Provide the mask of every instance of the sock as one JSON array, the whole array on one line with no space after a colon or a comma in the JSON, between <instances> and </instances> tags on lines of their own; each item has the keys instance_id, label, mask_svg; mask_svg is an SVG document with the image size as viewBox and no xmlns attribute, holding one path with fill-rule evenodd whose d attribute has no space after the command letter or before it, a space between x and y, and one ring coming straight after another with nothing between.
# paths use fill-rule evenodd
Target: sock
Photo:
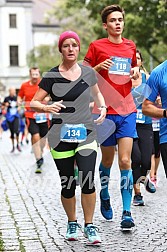
<instances>
[{"instance_id":1,"label":"sock","mask_svg":"<svg viewBox=\"0 0 167 252\"><path fill-rule=\"evenodd\" d=\"M72 222L76 222L77 224L77 220L71 221L68 220L68 223Z\"/></svg>"},{"instance_id":2,"label":"sock","mask_svg":"<svg viewBox=\"0 0 167 252\"><path fill-rule=\"evenodd\" d=\"M130 212L131 202L132 197L133 183L133 178L132 171L131 169L129 170L121 170L121 191L123 206L123 211L125 210Z\"/></svg>"},{"instance_id":3,"label":"sock","mask_svg":"<svg viewBox=\"0 0 167 252\"><path fill-rule=\"evenodd\" d=\"M92 225L94 223L85 223L85 227L88 227L86 226L91 224Z\"/></svg>"},{"instance_id":4,"label":"sock","mask_svg":"<svg viewBox=\"0 0 167 252\"><path fill-rule=\"evenodd\" d=\"M110 175L110 168L107 168L102 165L102 162L99 167L100 178L101 186L101 197L104 199L108 199L110 198L108 190L108 187Z\"/></svg>"}]
</instances>

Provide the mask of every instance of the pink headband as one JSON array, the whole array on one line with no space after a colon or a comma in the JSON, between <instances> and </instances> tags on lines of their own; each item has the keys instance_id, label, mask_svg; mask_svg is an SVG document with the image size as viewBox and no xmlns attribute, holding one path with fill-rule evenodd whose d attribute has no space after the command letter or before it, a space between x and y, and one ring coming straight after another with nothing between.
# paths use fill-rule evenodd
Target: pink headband
<instances>
[{"instance_id":1,"label":"pink headband","mask_svg":"<svg viewBox=\"0 0 167 252\"><path fill-rule=\"evenodd\" d=\"M62 33L59 38L58 45L59 50L61 53L61 48L64 41L65 40L69 38L73 38L74 39L78 42L79 48L80 51L80 39L78 35L76 35L78 34L72 31L66 31Z\"/></svg>"}]
</instances>

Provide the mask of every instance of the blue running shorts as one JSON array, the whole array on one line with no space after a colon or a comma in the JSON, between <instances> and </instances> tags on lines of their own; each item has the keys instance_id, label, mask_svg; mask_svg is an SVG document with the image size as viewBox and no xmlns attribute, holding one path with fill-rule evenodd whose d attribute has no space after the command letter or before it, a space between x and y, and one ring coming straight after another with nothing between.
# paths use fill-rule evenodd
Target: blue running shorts
<instances>
[{"instance_id":1,"label":"blue running shorts","mask_svg":"<svg viewBox=\"0 0 167 252\"><path fill-rule=\"evenodd\" d=\"M125 116L117 115L110 115L110 114L106 116L106 118L112 121L115 125L115 131L100 145L105 146L113 146L117 145L117 139L127 137L133 138L135 136L136 128L136 112L134 112Z\"/></svg>"}]
</instances>

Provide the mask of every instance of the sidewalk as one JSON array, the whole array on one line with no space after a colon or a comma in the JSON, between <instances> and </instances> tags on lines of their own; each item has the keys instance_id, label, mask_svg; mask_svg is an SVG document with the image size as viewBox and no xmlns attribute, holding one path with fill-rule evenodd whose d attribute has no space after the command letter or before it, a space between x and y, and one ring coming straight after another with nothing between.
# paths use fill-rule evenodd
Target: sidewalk
<instances>
[{"instance_id":1,"label":"sidewalk","mask_svg":"<svg viewBox=\"0 0 167 252\"><path fill-rule=\"evenodd\" d=\"M60 180L52 159L48 150L45 150L43 170L43 174L35 174L35 160L34 156L31 152L31 145L24 143L22 149L22 153L10 153L11 147L9 136L9 132L4 132L2 140L0 140L0 229L6 252L55 252L59 251L68 252L80 252L96 251L111 252L158 252L167 251L167 219L166 215L167 201L167 182L161 162L159 172L160 179L156 194L149 194L142 186L142 192L144 196L145 207L136 207L132 206L132 214L136 225L132 232L128 233L124 233L120 231L120 223L122 211L121 202L121 196L119 188L119 172L117 162L117 155L116 155L111 174L110 190L111 194L111 201L114 212L114 217L112 222L106 222L100 213L99 196L98 198L100 187L98 173L98 165L101 155L99 150L97 165L97 169L95 181L97 190L97 202L94 220L94 224L100 228L100 233L102 240L102 246L94 248L86 245L86 240L81 232L78 242L69 242L64 239L67 221L60 199ZM83 216L80 201L80 188L77 186L77 207L78 223L83 224Z\"/></svg>"}]
</instances>

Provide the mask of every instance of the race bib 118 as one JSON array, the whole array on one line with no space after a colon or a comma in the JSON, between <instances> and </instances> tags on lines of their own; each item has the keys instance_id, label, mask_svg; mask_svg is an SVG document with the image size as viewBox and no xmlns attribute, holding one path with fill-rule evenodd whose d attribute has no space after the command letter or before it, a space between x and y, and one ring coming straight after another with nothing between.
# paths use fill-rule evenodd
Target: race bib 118
<instances>
[{"instance_id":1,"label":"race bib 118","mask_svg":"<svg viewBox=\"0 0 167 252\"><path fill-rule=\"evenodd\" d=\"M113 60L114 65L109 68L109 74L124 75L130 75L131 65L131 58L116 57L114 56L115 57L111 57L112 62Z\"/></svg>"}]
</instances>

